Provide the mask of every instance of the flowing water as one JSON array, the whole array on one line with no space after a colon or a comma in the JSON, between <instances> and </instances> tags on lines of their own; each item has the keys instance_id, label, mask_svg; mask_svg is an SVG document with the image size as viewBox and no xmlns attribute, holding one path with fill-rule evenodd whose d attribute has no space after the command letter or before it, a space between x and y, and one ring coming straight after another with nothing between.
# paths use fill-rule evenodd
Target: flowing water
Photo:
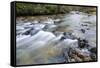
<instances>
[{"instance_id":1,"label":"flowing water","mask_svg":"<svg viewBox=\"0 0 100 68\"><path fill-rule=\"evenodd\" d=\"M16 20L16 38L17 45L16 46L17 65L35 64L39 64L56 63L62 63L69 62L68 60L69 60L67 56L67 60L68 59L67 61L63 55L63 50L66 48L78 48L78 39L76 38L79 38L88 40L90 46L95 47L96 47L96 15L90 15L85 13L79 12L80 13L73 12L75 13L71 13L67 14L61 16L64 18L57 17L57 19L46 17L46 20L44 16L44 20L38 20L40 19L30 21L26 18L27 19L20 18ZM64 33L70 33L73 35L71 36L64 36ZM73 36L75 37L77 37L73 39ZM69 61L72 62L74 61Z\"/></svg>"}]
</instances>

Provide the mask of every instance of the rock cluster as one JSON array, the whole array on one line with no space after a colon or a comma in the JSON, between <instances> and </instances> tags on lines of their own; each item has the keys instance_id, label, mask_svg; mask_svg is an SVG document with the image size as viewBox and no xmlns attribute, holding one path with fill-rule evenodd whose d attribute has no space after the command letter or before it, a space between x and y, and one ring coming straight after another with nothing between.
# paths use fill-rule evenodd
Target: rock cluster
<instances>
[{"instance_id":1,"label":"rock cluster","mask_svg":"<svg viewBox=\"0 0 100 68\"><path fill-rule=\"evenodd\" d=\"M17 54L17 59L20 60L21 65L26 63L22 61L26 60L30 60L29 64L30 63L46 63L44 62L51 63L60 63L75 62L92 61L96 61L97 59L97 49L95 41L96 40L92 40L91 36L95 37L95 33L94 27L90 27L93 26L94 23L93 24L88 23L92 21L88 21L87 23L87 20L83 22L83 20L84 16L87 18L89 17L85 15L82 15L78 13L74 14L72 13L71 15L67 15L65 19L66 20L58 18L56 19L48 17L47 16L46 20L36 20L23 23L21 20L21 22L16 24L16 30ZM23 58L20 56L22 53L22 51L27 52L28 52L28 59L24 57L24 60L20 58ZM36 56L35 58L32 56ZM25 52L24 54L26 55ZM82 18L82 22L81 20ZM17 22L19 22L18 20ZM95 45L93 45L94 43ZM92 33L89 33L90 32Z\"/></svg>"}]
</instances>

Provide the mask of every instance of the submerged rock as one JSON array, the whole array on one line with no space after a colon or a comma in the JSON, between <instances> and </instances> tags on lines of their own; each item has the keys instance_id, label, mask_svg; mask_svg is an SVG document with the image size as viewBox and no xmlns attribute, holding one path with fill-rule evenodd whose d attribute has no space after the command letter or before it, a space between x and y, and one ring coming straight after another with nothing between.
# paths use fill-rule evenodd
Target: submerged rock
<instances>
[{"instance_id":1,"label":"submerged rock","mask_svg":"<svg viewBox=\"0 0 100 68\"><path fill-rule=\"evenodd\" d=\"M85 30L83 29L81 29L82 33L85 33Z\"/></svg>"},{"instance_id":2,"label":"submerged rock","mask_svg":"<svg viewBox=\"0 0 100 68\"><path fill-rule=\"evenodd\" d=\"M41 30L36 29L35 30L31 30L30 35L32 36L39 32Z\"/></svg>"},{"instance_id":3,"label":"submerged rock","mask_svg":"<svg viewBox=\"0 0 100 68\"><path fill-rule=\"evenodd\" d=\"M65 21L60 19L55 19L57 20L54 20L54 24L58 25L59 24Z\"/></svg>"}]
</instances>

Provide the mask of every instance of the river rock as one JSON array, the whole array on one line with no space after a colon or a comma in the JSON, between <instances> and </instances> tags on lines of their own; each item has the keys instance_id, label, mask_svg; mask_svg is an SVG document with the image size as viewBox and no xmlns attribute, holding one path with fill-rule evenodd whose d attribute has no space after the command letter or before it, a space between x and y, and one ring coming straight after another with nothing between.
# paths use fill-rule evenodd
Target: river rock
<instances>
[{"instance_id":1,"label":"river rock","mask_svg":"<svg viewBox=\"0 0 100 68\"><path fill-rule=\"evenodd\" d=\"M96 55L97 51L97 49L98 48L94 47L90 49L90 52L95 53Z\"/></svg>"},{"instance_id":2,"label":"river rock","mask_svg":"<svg viewBox=\"0 0 100 68\"><path fill-rule=\"evenodd\" d=\"M92 61L96 61L97 59L97 55L93 53L92 52L90 56L92 60Z\"/></svg>"},{"instance_id":3,"label":"river rock","mask_svg":"<svg viewBox=\"0 0 100 68\"><path fill-rule=\"evenodd\" d=\"M78 42L78 44L80 48L84 48L89 46L88 41L84 39L81 40L79 37Z\"/></svg>"},{"instance_id":4,"label":"river rock","mask_svg":"<svg viewBox=\"0 0 100 68\"><path fill-rule=\"evenodd\" d=\"M83 29L81 29L82 33L85 33L85 30Z\"/></svg>"}]
</instances>

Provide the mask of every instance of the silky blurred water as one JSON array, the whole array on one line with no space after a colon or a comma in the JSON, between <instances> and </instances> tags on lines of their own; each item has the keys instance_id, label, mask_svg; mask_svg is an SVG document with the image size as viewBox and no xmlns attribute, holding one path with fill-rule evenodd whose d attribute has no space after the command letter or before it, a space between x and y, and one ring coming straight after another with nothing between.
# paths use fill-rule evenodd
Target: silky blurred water
<instances>
[{"instance_id":1,"label":"silky blurred water","mask_svg":"<svg viewBox=\"0 0 100 68\"><path fill-rule=\"evenodd\" d=\"M92 46L96 46L96 15L91 15L84 13L81 12L77 13L71 13L63 15L63 18L60 20L64 20L60 23L56 24L54 22L55 19L49 19L38 22L34 21L32 22L31 20L31 22L26 19L29 22L24 23L24 20L18 19L16 24L17 32L16 31L17 36L16 37L17 41L15 42L17 42L16 49L17 50L16 52L17 65L21 65L34 64L39 64L56 63L64 63L66 61L64 57L63 56L63 51L62 53L63 48L73 47L77 47L78 43L77 39L65 39L65 41L60 41L61 37L63 36L62 33L64 32L68 33L72 33L75 37L84 39L88 40L90 45ZM80 30L83 29L86 31L84 33ZM56 33L52 33L55 32L56 32ZM57 35L55 34L57 33ZM48 27L45 27L46 26Z\"/></svg>"}]
</instances>

